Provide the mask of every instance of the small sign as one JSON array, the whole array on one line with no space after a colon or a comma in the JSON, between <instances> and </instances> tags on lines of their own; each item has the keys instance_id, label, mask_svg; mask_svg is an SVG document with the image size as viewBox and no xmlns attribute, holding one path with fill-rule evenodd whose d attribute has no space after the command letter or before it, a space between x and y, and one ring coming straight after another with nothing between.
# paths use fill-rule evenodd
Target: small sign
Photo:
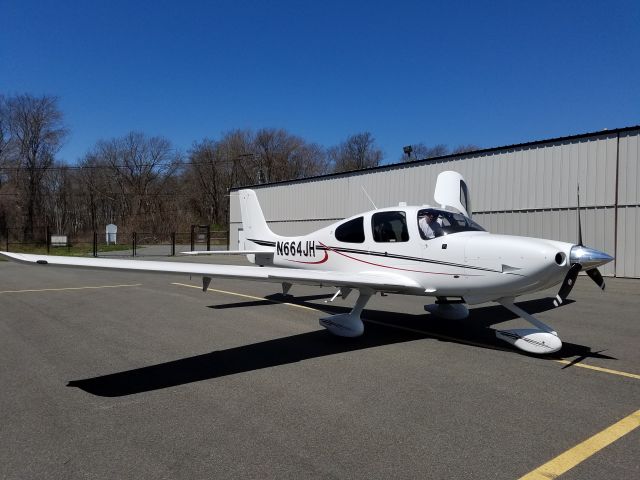
<instances>
[{"instance_id":1,"label":"small sign","mask_svg":"<svg viewBox=\"0 0 640 480\"><path fill-rule=\"evenodd\" d=\"M56 247L63 246L67 246L68 244L68 237L65 235L51 235L50 241L50 245Z\"/></svg>"},{"instance_id":2,"label":"small sign","mask_svg":"<svg viewBox=\"0 0 640 480\"><path fill-rule=\"evenodd\" d=\"M106 241L107 245L112 244L116 244L117 242L117 226L113 224L110 224L106 226Z\"/></svg>"}]
</instances>

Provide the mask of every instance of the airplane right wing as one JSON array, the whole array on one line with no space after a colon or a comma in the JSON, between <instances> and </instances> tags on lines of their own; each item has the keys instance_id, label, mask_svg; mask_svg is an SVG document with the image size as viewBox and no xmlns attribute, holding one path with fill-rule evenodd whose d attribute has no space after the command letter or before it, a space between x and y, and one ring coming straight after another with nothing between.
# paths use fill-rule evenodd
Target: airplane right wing
<instances>
[{"instance_id":1,"label":"airplane right wing","mask_svg":"<svg viewBox=\"0 0 640 480\"><path fill-rule=\"evenodd\" d=\"M0 252L0 255L17 262L35 265L93 269L108 269L122 271L134 271L144 273L153 273L195 275L205 277L238 279L317 286L330 286L398 293L419 293L424 291L417 282L405 276L391 273L381 272L348 273L335 271L309 270L269 267L222 265L191 262L149 261L38 255Z\"/></svg>"},{"instance_id":2,"label":"airplane right wing","mask_svg":"<svg viewBox=\"0 0 640 480\"><path fill-rule=\"evenodd\" d=\"M256 254L273 255L274 251L273 248L269 250L215 250L189 251L179 252L180 254L193 256L198 255L243 255Z\"/></svg>"}]
</instances>

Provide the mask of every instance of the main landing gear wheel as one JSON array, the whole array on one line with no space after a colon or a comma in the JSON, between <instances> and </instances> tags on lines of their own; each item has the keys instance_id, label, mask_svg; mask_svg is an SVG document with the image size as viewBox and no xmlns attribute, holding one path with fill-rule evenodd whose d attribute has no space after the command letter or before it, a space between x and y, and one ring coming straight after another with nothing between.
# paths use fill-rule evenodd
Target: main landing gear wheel
<instances>
[{"instance_id":1,"label":"main landing gear wheel","mask_svg":"<svg viewBox=\"0 0 640 480\"><path fill-rule=\"evenodd\" d=\"M334 315L322 318L319 321L320 325L326 328L331 333L338 336L347 337L356 337L362 335L364 331L364 325L360 316L362 311L369 300L373 292L364 291L360 291L360 294L352 311L348 313Z\"/></svg>"}]
</instances>

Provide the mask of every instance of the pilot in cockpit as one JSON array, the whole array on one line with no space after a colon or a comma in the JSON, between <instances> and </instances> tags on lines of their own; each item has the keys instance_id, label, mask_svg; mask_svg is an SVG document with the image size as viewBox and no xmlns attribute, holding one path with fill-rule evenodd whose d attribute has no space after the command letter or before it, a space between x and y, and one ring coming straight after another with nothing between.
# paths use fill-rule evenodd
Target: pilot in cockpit
<instances>
[{"instance_id":1,"label":"pilot in cockpit","mask_svg":"<svg viewBox=\"0 0 640 480\"><path fill-rule=\"evenodd\" d=\"M418 223L421 230L421 232L426 239L430 239L444 235L444 232L441 225L438 221L438 213L432 210L427 210L424 215L420 216Z\"/></svg>"}]
</instances>

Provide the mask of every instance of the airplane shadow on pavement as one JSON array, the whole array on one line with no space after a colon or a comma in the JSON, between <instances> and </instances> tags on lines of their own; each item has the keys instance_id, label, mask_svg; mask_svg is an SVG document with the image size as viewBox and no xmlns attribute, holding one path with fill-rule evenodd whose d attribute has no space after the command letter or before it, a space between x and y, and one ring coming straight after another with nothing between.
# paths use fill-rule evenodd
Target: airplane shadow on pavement
<instances>
[{"instance_id":1,"label":"airplane shadow on pavement","mask_svg":"<svg viewBox=\"0 0 640 480\"><path fill-rule=\"evenodd\" d=\"M366 327L364 336L356 338L344 338L333 336L324 329L277 339L212 352L159 364L86 379L70 381L67 386L76 387L90 394L107 397L119 397L182 385L321 357L393 344L429 339L464 344L475 347L508 351L517 354L526 354L507 345L495 338L491 325L516 318L513 314L500 306L474 308L469 318L462 320L445 320L426 314L419 315L366 309L363 313ZM241 302L221 306L227 308L254 305L274 305L271 299L291 302L325 311L330 314L348 312L351 308L329 305L321 305L305 302L319 297L299 297L294 300L280 295L272 295L263 301ZM589 347L565 342L560 352L543 358L560 359L578 357L579 361L585 358L615 359L594 351ZM519 303L527 312L536 313L550 309L551 299L542 299Z\"/></svg>"}]
</instances>

